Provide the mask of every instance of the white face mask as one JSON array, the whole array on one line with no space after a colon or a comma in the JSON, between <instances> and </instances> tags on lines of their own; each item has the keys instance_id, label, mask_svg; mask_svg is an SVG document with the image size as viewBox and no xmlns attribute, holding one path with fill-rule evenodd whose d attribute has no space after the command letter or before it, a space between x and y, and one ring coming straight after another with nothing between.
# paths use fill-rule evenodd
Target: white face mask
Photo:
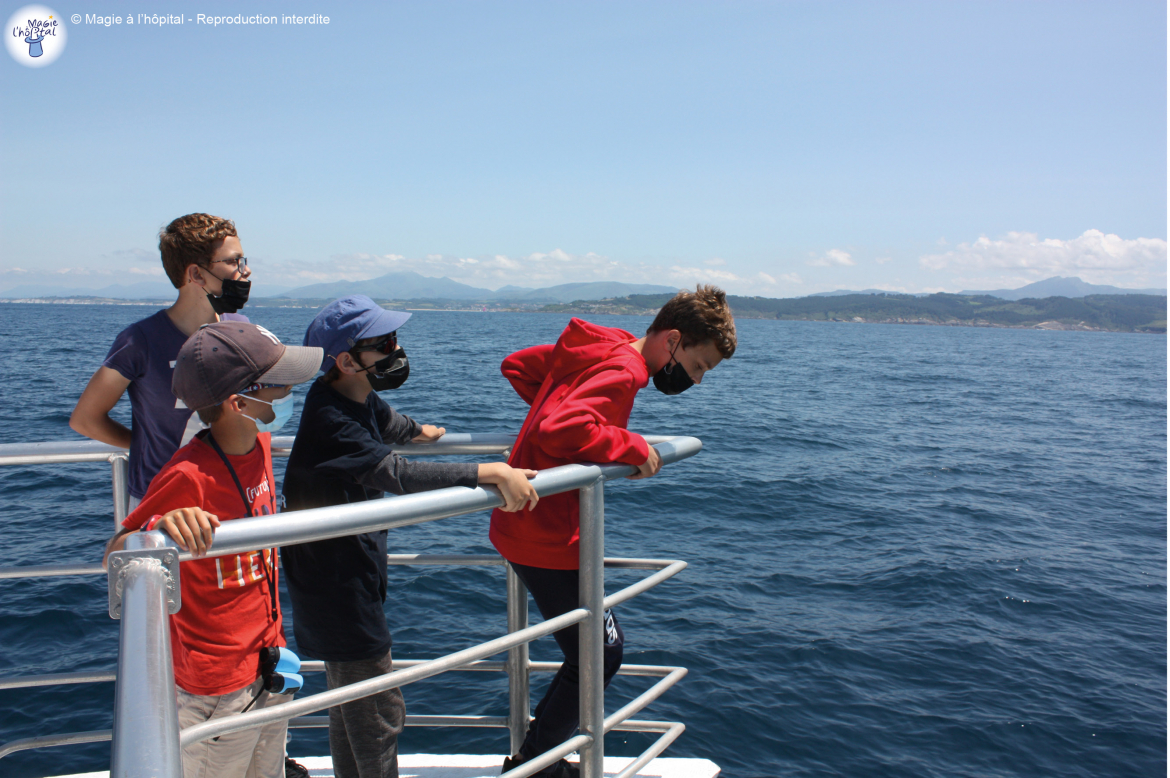
<instances>
[{"instance_id":1,"label":"white face mask","mask_svg":"<svg viewBox=\"0 0 1170 778\"><path fill-rule=\"evenodd\" d=\"M253 417L242 414L254 422L258 432L274 432L279 430L288 422L292 415L294 407L293 396L290 394L282 398L269 402L250 395L244 395L250 400L270 405L273 409L275 414L274 420L270 422L263 422Z\"/></svg>"}]
</instances>

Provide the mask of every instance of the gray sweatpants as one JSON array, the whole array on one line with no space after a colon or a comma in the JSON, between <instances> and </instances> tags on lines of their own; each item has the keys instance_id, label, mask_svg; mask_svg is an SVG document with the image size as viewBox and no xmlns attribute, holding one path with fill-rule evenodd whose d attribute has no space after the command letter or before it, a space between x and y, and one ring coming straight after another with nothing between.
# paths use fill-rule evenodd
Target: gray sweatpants
<instances>
[{"instance_id":1,"label":"gray sweatpants","mask_svg":"<svg viewBox=\"0 0 1170 778\"><path fill-rule=\"evenodd\" d=\"M404 727L405 705L401 692L397 687L329 709L329 740L335 778L398 778L398 736ZM327 688L332 689L389 673L392 669L391 655L388 651L386 656L374 659L345 662L325 661Z\"/></svg>"}]
</instances>

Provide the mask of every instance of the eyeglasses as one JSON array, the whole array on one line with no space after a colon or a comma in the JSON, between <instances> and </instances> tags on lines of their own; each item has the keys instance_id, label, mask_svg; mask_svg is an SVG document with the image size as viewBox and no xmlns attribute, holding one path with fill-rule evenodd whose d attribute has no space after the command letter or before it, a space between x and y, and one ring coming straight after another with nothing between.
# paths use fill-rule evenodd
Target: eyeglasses
<instances>
[{"instance_id":1,"label":"eyeglasses","mask_svg":"<svg viewBox=\"0 0 1170 778\"><path fill-rule=\"evenodd\" d=\"M367 351L379 352L388 355L392 354L397 347L396 331L390 333L374 343L366 345L356 346L349 349L350 353L355 353Z\"/></svg>"},{"instance_id":2,"label":"eyeglasses","mask_svg":"<svg viewBox=\"0 0 1170 778\"><path fill-rule=\"evenodd\" d=\"M210 264L222 263L235 270L238 272L246 272L248 268L248 261L247 257L239 257L220 260L213 260Z\"/></svg>"}]
</instances>

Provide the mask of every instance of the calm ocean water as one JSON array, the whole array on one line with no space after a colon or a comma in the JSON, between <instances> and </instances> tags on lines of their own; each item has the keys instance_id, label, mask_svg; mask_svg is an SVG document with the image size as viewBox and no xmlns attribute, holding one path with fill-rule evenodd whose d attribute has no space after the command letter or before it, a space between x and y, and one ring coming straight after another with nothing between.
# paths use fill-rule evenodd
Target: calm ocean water
<instances>
[{"instance_id":1,"label":"calm ocean water","mask_svg":"<svg viewBox=\"0 0 1170 778\"><path fill-rule=\"evenodd\" d=\"M697 435L705 451L648 481L612 483L607 494L607 554L682 558L691 564L683 574L621 608L629 663L684 664L691 674L642 716L682 720L688 729L667 755L711 758L730 776L1149 776L1166 774L1166 340L1157 336L746 320L739 322L740 350L697 388L673 399L649 390L639 395L630 427L641 432ZM527 409L498 373L499 360L518 347L553 341L569 318L563 315L420 312L399 333L413 363L410 381L386 398L402 412L453 431L517 431ZM154 311L142 306L1 305L0 442L76 439L66 421L83 386L120 328ZM96 561L111 530L108 465L0 468L0 565ZM0 581L0 676L113 668L119 632L106 613L105 578ZM504 632L504 576L500 569L392 568L388 609L398 658L437 656ZM0 740L110 727L113 684L0 692ZM504 714L508 702L503 675L454 674L405 689L411 713ZM390 546L400 553L488 553L486 513L395 531ZM33 777L107 768L108 743L18 753L0 761L1 775ZM506 731L409 729L401 741L404 752L506 753ZM247 308L247 314L288 341L299 343L312 310ZM290 751L295 755L328 754L325 730L297 730ZM610 711L648 686L644 680L618 678L607 697ZM619 733L606 739L609 754L639 754L650 738ZM599 316L593 320L641 333L649 319ZM553 642L533 643L533 659L556 659ZM323 677L313 675L308 691L323 689ZM533 675L538 696L549 676ZM611 587L632 577L611 573Z\"/></svg>"}]
</instances>

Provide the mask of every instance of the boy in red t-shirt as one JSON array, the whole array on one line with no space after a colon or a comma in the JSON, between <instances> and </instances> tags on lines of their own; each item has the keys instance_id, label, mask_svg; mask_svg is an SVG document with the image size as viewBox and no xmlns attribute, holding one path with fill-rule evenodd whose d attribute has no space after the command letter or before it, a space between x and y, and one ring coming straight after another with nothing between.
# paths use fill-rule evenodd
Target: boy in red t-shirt
<instances>
[{"instance_id":1,"label":"boy in red t-shirt","mask_svg":"<svg viewBox=\"0 0 1170 778\"><path fill-rule=\"evenodd\" d=\"M215 528L229 519L275 514L277 506L269 435L289 419L292 409L291 386L314 378L324 357L321 348L285 346L265 328L245 322L225 321L202 326L179 351L172 387L175 395L211 426L178 451L152 481L142 500L108 544L106 554L122 549L129 533L158 528L196 556L203 556L212 545ZM259 651L264 647L285 645L279 605L276 549L263 549L227 556L183 562L180 573L182 608L169 619L180 728L239 712L255 700L253 707L265 707L289 701L292 694L268 694L259 675ZM284 775L285 721L197 743L183 750L183 778L279 778Z\"/></svg>"},{"instance_id":2,"label":"boy in red t-shirt","mask_svg":"<svg viewBox=\"0 0 1170 778\"><path fill-rule=\"evenodd\" d=\"M723 291L713 286L699 286L694 293L681 291L662 307L644 337L637 339L629 332L572 319L555 345L534 346L508 356L501 369L519 395L531 406L507 464L513 467L539 470L578 462L623 463L638 467L633 479L656 475L662 465L658 454L641 436L626 429L636 393L653 379L656 388L668 395L678 394L701 381L706 372L734 353L736 345L735 325ZM491 515L490 540L528 588L546 621L579 607L579 494L574 491L545 497L533 508L507 513L498 509ZM504 761L505 772L568 740L579 723L578 629L575 625L553 634L566 658L537 707L520 752ZM604 678L606 685L621 666L624 636L612 612L605 612ZM563 759L535 774L555 778L575 778L579 768Z\"/></svg>"}]
</instances>

